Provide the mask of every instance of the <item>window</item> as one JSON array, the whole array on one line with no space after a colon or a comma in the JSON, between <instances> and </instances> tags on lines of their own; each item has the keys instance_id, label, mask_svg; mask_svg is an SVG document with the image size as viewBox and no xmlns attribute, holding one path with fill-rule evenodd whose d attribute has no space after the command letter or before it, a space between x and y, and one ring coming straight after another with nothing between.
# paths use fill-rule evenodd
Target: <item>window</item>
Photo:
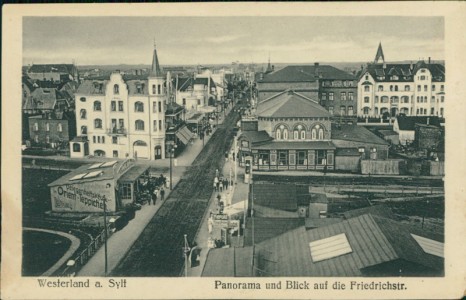
<instances>
[{"instance_id":1,"label":"window","mask_svg":"<svg viewBox=\"0 0 466 300\"><path fill-rule=\"evenodd\" d=\"M159 130L163 130L162 127L162 120L159 120Z\"/></svg>"},{"instance_id":2,"label":"window","mask_svg":"<svg viewBox=\"0 0 466 300\"><path fill-rule=\"evenodd\" d=\"M102 136L102 143L105 143L105 136Z\"/></svg>"},{"instance_id":3,"label":"window","mask_svg":"<svg viewBox=\"0 0 466 300\"><path fill-rule=\"evenodd\" d=\"M398 85L395 85L394 87L395 91L398 91Z\"/></svg>"},{"instance_id":4,"label":"window","mask_svg":"<svg viewBox=\"0 0 466 300\"><path fill-rule=\"evenodd\" d=\"M297 151L297 164L300 165L307 165L307 151Z\"/></svg>"},{"instance_id":5,"label":"window","mask_svg":"<svg viewBox=\"0 0 466 300\"><path fill-rule=\"evenodd\" d=\"M326 154L326 150L316 150L316 164L319 165L324 165L326 162L326 158L325 160Z\"/></svg>"},{"instance_id":6,"label":"window","mask_svg":"<svg viewBox=\"0 0 466 300\"><path fill-rule=\"evenodd\" d=\"M348 100L353 101L354 99L354 97L353 92L348 92Z\"/></svg>"},{"instance_id":7,"label":"window","mask_svg":"<svg viewBox=\"0 0 466 300\"><path fill-rule=\"evenodd\" d=\"M375 96L374 101L374 103L378 103L379 99L379 96Z\"/></svg>"},{"instance_id":8,"label":"window","mask_svg":"<svg viewBox=\"0 0 466 300\"><path fill-rule=\"evenodd\" d=\"M299 138L299 131L298 130L294 130L294 138L293 136L294 140L298 140Z\"/></svg>"},{"instance_id":9,"label":"window","mask_svg":"<svg viewBox=\"0 0 466 300\"><path fill-rule=\"evenodd\" d=\"M281 130L278 128L277 127L276 134L276 138L277 140L281 140Z\"/></svg>"},{"instance_id":10,"label":"window","mask_svg":"<svg viewBox=\"0 0 466 300\"><path fill-rule=\"evenodd\" d=\"M111 111L116 111L116 101L111 101Z\"/></svg>"},{"instance_id":11,"label":"window","mask_svg":"<svg viewBox=\"0 0 466 300\"><path fill-rule=\"evenodd\" d=\"M441 101L443 104L444 100L444 96L441 96Z\"/></svg>"},{"instance_id":12,"label":"window","mask_svg":"<svg viewBox=\"0 0 466 300\"><path fill-rule=\"evenodd\" d=\"M364 107L363 109L363 113L366 115L370 114L369 113L369 107Z\"/></svg>"},{"instance_id":13,"label":"window","mask_svg":"<svg viewBox=\"0 0 466 300\"><path fill-rule=\"evenodd\" d=\"M182 101L182 105L185 106L186 106L186 98L183 98Z\"/></svg>"},{"instance_id":14,"label":"window","mask_svg":"<svg viewBox=\"0 0 466 300\"><path fill-rule=\"evenodd\" d=\"M81 145L78 143L73 143L73 152L81 152Z\"/></svg>"},{"instance_id":15,"label":"window","mask_svg":"<svg viewBox=\"0 0 466 300\"><path fill-rule=\"evenodd\" d=\"M305 137L306 133L305 130L301 130L300 135L301 135L301 139L303 140L307 137Z\"/></svg>"},{"instance_id":16,"label":"window","mask_svg":"<svg viewBox=\"0 0 466 300\"><path fill-rule=\"evenodd\" d=\"M427 115L427 110L428 109L424 108L424 115Z\"/></svg>"},{"instance_id":17,"label":"window","mask_svg":"<svg viewBox=\"0 0 466 300\"><path fill-rule=\"evenodd\" d=\"M80 112L80 118L82 119L86 119L87 117L87 111L85 109L81 109Z\"/></svg>"},{"instance_id":18,"label":"window","mask_svg":"<svg viewBox=\"0 0 466 300\"><path fill-rule=\"evenodd\" d=\"M324 138L324 132L322 128L320 128L318 132L318 138L319 140L323 140Z\"/></svg>"},{"instance_id":19,"label":"window","mask_svg":"<svg viewBox=\"0 0 466 300\"><path fill-rule=\"evenodd\" d=\"M326 93L322 93L322 100L327 100L327 94Z\"/></svg>"},{"instance_id":20,"label":"window","mask_svg":"<svg viewBox=\"0 0 466 300\"><path fill-rule=\"evenodd\" d=\"M344 101L346 100L346 92L341 92L341 100Z\"/></svg>"},{"instance_id":21,"label":"window","mask_svg":"<svg viewBox=\"0 0 466 300\"><path fill-rule=\"evenodd\" d=\"M120 185L120 191L121 199L123 200L127 200L132 199L132 196L131 183L123 183L121 184Z\"/></svg>"},{"instance_id":22,"label":"window","mask_svg":"<svg viewBox=\"0 0 466 300\"><path fill-rule=\"evenodd\" d=\"M369 103L369 97L364 97L364 103Z\"/></svg>"},{"instance_id":23,"label":"window","mask_svg":"<svg viewBox=\"0 0 466 300\"><path fill-rule=\"evenodd\" d=\"M48 123L46 123L46 131L50 131L50 124Z\"/></svg>"},{"instance_id":24,"label":"window","mask_svg":"<svg viewBox=\"0 0 466 300\"><path fill-rule=\"evenodd\" d=\"M142 102L138 101L136 102L135 103L134 108L135 112L144 112L144 104Z\"/></svg>"},{"instance_id":25,"label":"window","mask_svg":"<svg viewBox=\"0 0 466 300\"><path fill-rule=\"evenodd\" d=\"M419 98L421 97L417 96L416 99L417 103L419 103Z\"/></svg>"},{"instance_id":26,"label":"window","mask_svg":"<svg viewBox=\"0 0 466 300\"><path fill-rule=\"evenodd\" d=\"M95 144L97 140L97 137L95 136L93 136L93 143Z\"/></svg>"},{"instance_id":27,"label":"window","mask_svg":"<svg viewBox=\"0 0 466 300\"><path fill-rule=\"evenodd\" d=\"M426 85L424 85L424 92L427 92L428 88L428 86Z\"/></svg>"},{"instance_id":28,"label":"window","mask_svg":"<svg viewBox=\"0 0 466 300\"><path fill-rule=\"evenodd\" d=\"M157 130L157 120L153 120L153 131L156 132Z\"/></svg>"},{"instance_id":29,"label":"window","mask_svg":"<svg viewBox=\"0 0 466 300\"><path fill-rule=\"evenodd\" d=\"M50 143L50 137L51 136L47 135L46 136L45 142L48 144Z\"/></svg>"},{"instance_id":30,"label":"window","mask_svg":"<svg viewBox=\"0 0 466 300\"><path fill-rule=\"evenodd\" d=\"M332 101L334 100L334 93L333 92L329 92L329 100Z\"/></svg>"},{"instance_id":31,"label":"window","mask_svg":"<svg viewBox=\"0 0 466 300\"><path fill-rule=\"evenodd\" d=\"M406 91L410 91L410 86L409 85L405 85L404 90Z\"/></svg>"},{"instance_id":32,"label":"window","mask_svg":"<svg viewBox=\"0 0 466 300\"><path fill-rule=\"evenodd\" d=\"M443 116L444 114L444 108L440 108L440 116Z\"/></svg>"},{"instance_id":33,"label":"window","mask_svg":"<svg viewBox=\"0 0 466 300\"><path fill-rule=\"evenodd\" d=\"M157 103L155 100L153 103L153 113L157 113Z\"/></svg>"},{"instance_id":34,"label":"window","mask_svg":"<svg viewBox=\"0 0 466 300\"><path fill-rule=\"evenodd\" d=\"M37 131L39 130L38 125L38 124L36 121L34 124L34 129L32 130Z\"/></svg>"},{"instance_id":35,"label":"window","mask_svg":"<svg viewBox=\"0 0 466 300\"><path fill-rule=\"evenodd\" d=\"M393 96L390 98L390 102L392 103L396 103L395 104L399 102L399 97L397 96Z\"/></svg>"},{"instance_id":36,"label":"window","mask_svg":"<svg viewBox=\"0 0 466 300\"><path fill-rule=\"evenodd\" d=\"M388 96L382 96L381 99L381 101L379 102L384 103L388 103L389 101L389 100Z\"/></svg>"},{"instance_id":37,"label":"window","mask_svg":"<svg viewBox=\"0 0 466 300\"><path fill-rule=\"evenodd\" d=\"M100 143L101 143L101 136L97 136L97 142Z\"/></svg>"},{"instance_id":38,"label":"window","mask_svg":"<svg viewBox=\"0 0 466 300\"><path fill-rule=\"evenodd\" d=\"M418 116L419 112L419 108L417 108L416 113Z\"/></svg>"},{"instance_id":39,"label":"window","mask_svg":"<svg viewBox=\"0 0 466 300\"><path fill-rule=\"evenodd\" d=\"M118 84L115 84L113 90L114 94L119 94L119 88Z\"/></svg>"},{"instance_id":40,"label":"window","mask_svg":"<svg viewBox=\"0 0 466 300\"><path fill-rule=\"evenodd\" d=\"M140 120L136 120L135 123L135 130L144 130L144 121Z\"/></svg>"},{"instance_id":41,"label":"window","mask_svg":"<svg viewBox=\"0 0 466 300\"><path fill-rule=\"evenodd\" d=\"M426 80L426 76L422 75L424 76L420 76L420 80Z\"/></svg>"},{"instance_id":42,"label":"window","mask_svg":"<svg viewBox=\"0 0 466 300\"><path fill-rule=\"evenodd\" d=\"M158 101L158 111L159 113L162 112L162 102L160 101Z\"/></svg>"},{"instance_id":43,"label":"window","mask_svg":"<svg viewBox=\"0 0 466 300\"><path fill-rule=\"evenodd\" d=\"M94 127L97 129L101 129L102 127L102 120L100 119L95 119L94 122Z\"/></svg>"},{"instance_id":44,"label":"window","mask_svg":"<svg viewBox=\"0 0 466 300\"><path fill-rule=\"evenodd\" d=\"M393 91L393 85L390 85L390 91Z\"/></svg>"},{"instance_id":45,"label":"window","mask_svg":"<svg viewBox=\"0 0 466 300\"><path fill-rule=\"evenodd\" d=\"M152 94L156 94L156 86L154 83L152 86Z\"/></svg>"},{"instance_id":46,"label":"window","mask_svg":"<svg viewBox=\"0 0 466 300\"><path fill-rule=\"evenodd\" d=\"M121 129L125 127L124 124L124 119L119 119L119 128Z\"/></svg>"},{"instance_id":47,"label":"window","mask_svg":"<svg viewBox=\"0 0 466 300\"><path fill-rule=\"evenodd\" d=\"M364 90L365 92L369 92L370 90L370 86L366 85L365 87L364 85Z\"/></svg>"},{"instance_id":48,"label":"window","mask_svg":"<svg viewBox=\"0 0 466 300\"><path fill-rule=\"evenodd\" d=\"M316 140L317 138L317 132L316 128L313 128L311 131L311 138L312 140Z\"/></svg>"},{"instance_id":49,"label":"window","mask_svg":"<svg viewBox=\"0 0 466 300\"><path fill-rule=\"evenodd\" d=\"M420 92L421 90L421 85L417 85L417 91Z\"/></svg>"},{"instance_id":50,"label":"window","mask_svg":"<svg viewBox=\"0 0 466 300\"><path fill-rule=\"evenodd\" d=\"M118 101L118 109L121 113L123 110L123 101Z\"/></svg>"},{"instance_id":51,"label":"window","mask_svg":"<svg viewBox=\"0 0 466 300\"><path fill-rule=\"evenodd\" d=\"M441 85L440 87L440 91L442 91L443 93L444 89L444 85Z\"/></svg>"},{"instance_id":52,"label":"window","mask_svg":"<svg viewBox=\"0 0 466 300\"><path fill-rule=\"evenodd\" d=\"M87 134L87 126L81 126L81 134Z\"/></svg>"},{"instance_id":53,"label":"window","mask_svg":"<svg viewBox=\"0 0 466 300\"><path fill-rule=\"evenodd\" d=\"M409 103L409 97L407 96L402 96L401 99L401 103Z\"/></svg>"},{"instance_id":54,"label":"window","mask_svg":"<svg viewBox=\"0 0 466 300\"><path fill-rule=\"evenodd\" d=\"M157 93L160 94L161 94L161 85L157 85Z\"/></svg>"},{"instance_id":55,"label":"window","mask_svg":"<svg viewBox=\"0 0 466 300\"><path fill-rule=\"evenodd\" d=\"M112 139L112 144L117 144L118 142L118 138L115 136L113 136Z\"/></svg>"},{"instance_id":56,"label":"window","mask_svg":"<svg viewBox=\"0 0 466 300\"><path fill-rule=\"evenodd\" d=\"M340 109L340 115L342 116L346 115L346 107L345 106L341 106Z\"/></svg>"},{"instance_id":57,"label":"window","mask_svg":"<svg viewBox=\"0 0 466 300\"><path fill-rule=\"evenodd\" d=\"M369 78L369 76L367 74L365 77L365 80L368 80Z\"/></svg>"},{"instance_id":58,"label":"window","mask_svg":"<svg viewBox=\"0 0 466 300\"><path fill-rule=\"evenodd\" d=\"M94 111L101 111L101 102L99 101L95 101L94 104Z\"/></svg>"},{"instance_id":59,"label":"window","mask_svg":"<svg viewBox=\"0 0 466 300\"><path fill-rule=\"evenodd\" d=\"M37 144L39 141L39 136L37 135L35 135L34 140Z\"/></svg>"},{"instance_id":60,"label":"window","mask_svg":"<svg viewBox=\"0 0 466 300\"><path fill-rule=\"evenodd\" d=\"M113 156L114 158L118 158L118 151L117 150L113 150Z\"/></svg>"},{"instance_id":61,"label":"window","mask_svg":"<svg viewBox=\"0 0 466 300\"><path fill-rule=\"evenodd\" d=\"M258 155L259 157L258 164L261 165L269 165L270 160L270 156L268 151L260 151Z\"/></svg>"},{"instance_id":62,"label":"window","mask_svg":"<svg viewBox=\"0 0 466 300\"><path fill-rule=\"evenodd\" d=\"M334 113L334 107L333 106L329 106L328 109L330 114L333 115Z\"/></svg>"},{"instance_id":63,"label":"window","mask_svg":"<svg viewBox=\"0 0 466 300\"><path fill-rule=\"evenodd\" d=\"M288 129L285 128L283 131L283 138L284 140L288 140Z\"/></svg>"},{"instance_id":64,"label":"window","mask_svg":"<svg viewBox=\"0 0 466 300\"><path fill-rule=\"evenodd\" d=\"M278 151L278 165L283 166L288 165L288 151Z\"/></svg>"},{"instance_id":65,"label":"window","mask_svg":"<svg viewBox=\"0 0 466 300\"><path fill-rule=\"evenodd\" d=\"M82 102L86 102L86 98L85 97L81 97L80 100Z\"/></svg>"},{"instance_id":66,"label":"window","mask_svg":"<svg viewBox=\"0 0 466 300\"><path fill-rule=\"evenodd\" d=\"M434 115L434 108L432 106L430 114L433 115Z\"/></svg>"},{"instance_id":67,"label":"window","mask_svg":"<svg viewBox=\"0 0 466 300\"><path fill-rule=\"evenodd\" d=\"M379 85L378 87L378 91L383 91L384 90L382 85Z\"/></svg>"},{"instance_id":68,"label":"window","mask_svg":"<svg viewBox=\"0 0 466 300\"><path fill-rule=\"evenodd\" d=\"M349 106L348 109L348 115L351 116L353 115L353 106Z\"/></svg>"},{"instance_id":69,"label":"window","mask_svg":"<svg viewBox=\"0 0 466 300\"><path fill-rule=\"evenodd\" d=\"M62 132L62 125L63 124L59 123L57 125L57 130L58 132Z\"/></svg>"}]
</instances>

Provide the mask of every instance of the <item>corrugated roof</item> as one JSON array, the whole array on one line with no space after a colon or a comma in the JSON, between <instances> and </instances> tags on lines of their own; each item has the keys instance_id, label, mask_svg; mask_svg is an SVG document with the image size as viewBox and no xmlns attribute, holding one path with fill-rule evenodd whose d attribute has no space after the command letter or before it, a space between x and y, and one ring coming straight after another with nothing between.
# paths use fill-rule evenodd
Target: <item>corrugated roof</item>
<instances>
[{"instance_id":1,"label":"corrugated roof","mask_svg":"<svg viewBox=\"0 0 466 300\"><path fill-rule=\"evenodd\" d=\"M253 145L252 149L265 150L280 150L297 149L295 150L304 149L312 149L316 150L323 149L336 149L335 145L329 141L313 141L295 142L289 141L291 142L281 141L272 141L267 143L259 145Z\"/></svg>"},{"instance_id":2,"label":"corrugated roof","mask_svg":"<svg viewBox=\"0 0 466 300\"><path fill-rule=\"evenodd\" d=\"M348 73L329 65L299 65L295 66L288 66L282 69L265 75L263 79L258 82L268 83L275 82L312 82L316 81L320 78L325 79L348 80L353 80L356 78L354 76Z\"/></svg>"},{"instance_id":3,"label":"corrugated roof","mask_svg":"<svg viewBox=\"0 0 466 300\"><path fill-rule=\"evenodd\" d=\"M388 145L388 143L364 127L356 125L347 125L349 124L340 125L332 124L332 140L343 140L360 142L367 143L375 144Z\"/></svg>"},{"instance_id":4,"label":"corrugated roof","mask_svg":"<svg viewBox=\"0 0 466 300\"><path fill-rule=\"evenodd\" d=\"M416 122L417 123L422 124L427 124L428 120L429 121L429 125L440 127L440 119L436 116L397 116L396 121L398 123L398 127L401 131L402 130L414 131Z\"/></svg>"},{"instance_id":5,"label":"corrugated roof","mask_svg":"<svg viewBox=\"0 0 466 300\"><path fill-rule=\"evenodd\" d=\"M329 118L330 116L329 112L315 101L291 90L287 90L277 94L259 103L257 109L257 113L258 117L281 118L298 118L302 117L307 118Z\"/></svg>"}]
</instances>

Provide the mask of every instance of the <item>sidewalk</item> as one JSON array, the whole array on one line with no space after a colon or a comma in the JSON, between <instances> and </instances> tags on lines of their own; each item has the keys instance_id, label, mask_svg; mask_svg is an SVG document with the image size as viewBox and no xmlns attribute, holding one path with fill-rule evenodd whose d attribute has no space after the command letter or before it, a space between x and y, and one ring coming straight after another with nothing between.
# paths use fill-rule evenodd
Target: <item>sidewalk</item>
<instances>
[{"instance_id":1,"label":"sidewalk","mask_svg":"<svg viewBox=\"0 0 466 300\"><path fill-rule=\"evenodd\" d=\"M151 205L144 205L141 210L136 212L136 217L127 224L123 229L114 233L109 239L107 243L108 253L107 257L108 261L108 274L112 271L126 254L140 235L150 221L163 204L170 196L171 191L166 189L166 199L163 203L159 198L155 206ZM192 145L191 144L176 158L177 164L175 167L175 158L173 162L173 186L175 187L185 171L187 166L191 165L200 152L203 148L201 139L196 139ZM105 252L103 245L79 272L77 276L105 276L104 258ZM170 163L170 159L154 161L138 160L136 164L145 164L157 168L165 167L164 172L164 177L170 178L166 169ZM211 136L210 134L203 142L207 143Z\"/></svg>"}]
</instances>

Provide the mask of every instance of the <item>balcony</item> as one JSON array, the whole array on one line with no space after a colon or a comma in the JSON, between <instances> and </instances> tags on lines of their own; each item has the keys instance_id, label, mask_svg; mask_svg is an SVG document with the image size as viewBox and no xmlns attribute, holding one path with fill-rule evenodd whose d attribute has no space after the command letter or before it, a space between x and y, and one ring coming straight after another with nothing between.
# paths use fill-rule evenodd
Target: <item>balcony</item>
<instances>
[{"instance_id":1,"label":"balcony","mask_svg":"<svg viewBox=\"0 0 466 300\"><path fill-rule=\"evenodd\" d=\"M110 135L122 135L126 136L127 135L127 131L126 128L110 128L108 129L107 130L107 134Z\"/></svg>"}]
</instances>

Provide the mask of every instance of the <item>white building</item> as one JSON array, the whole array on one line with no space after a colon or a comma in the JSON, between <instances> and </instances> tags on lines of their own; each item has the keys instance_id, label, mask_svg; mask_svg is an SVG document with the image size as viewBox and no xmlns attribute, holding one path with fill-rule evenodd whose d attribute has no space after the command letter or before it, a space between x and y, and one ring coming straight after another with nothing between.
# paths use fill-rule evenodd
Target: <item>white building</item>
<instances>
[{"instance_id":1,"label":"white building","mask_svg":"<svg viewBox=\"0 0 466 300\"><path fill-rule=\"evenodd\" d=\"M430 58L428 62L420 61L415 64L403 64L378 63L379 54L373 64L368 64L364 70L362 70L358 83L358 116L369 117L380 117L387 113L391 116L394 117L400 113L410 116L436 116L443 117L445 106L445 69L444 65L436 63L431 63Z\"/></svg>"},{"instance_id":2,"label":"white building","mask_svg":"<svg viewBox=\"0 0 466 300\"><path fill-rule=\"evenodd\" d=\"M124 76L118 72L112 73L109 79L100 81L92 80L87 80L82 83L75 95L76 101L77 138L70 143L71 157L82 157L88 154L96 156L116 157L121 158L163 159L165 155L165 109L167 97L166 79L160 67L156 50L154 47L152 67L149 76L145 78L126 80Z\"/></svg>"}]
</instances>

